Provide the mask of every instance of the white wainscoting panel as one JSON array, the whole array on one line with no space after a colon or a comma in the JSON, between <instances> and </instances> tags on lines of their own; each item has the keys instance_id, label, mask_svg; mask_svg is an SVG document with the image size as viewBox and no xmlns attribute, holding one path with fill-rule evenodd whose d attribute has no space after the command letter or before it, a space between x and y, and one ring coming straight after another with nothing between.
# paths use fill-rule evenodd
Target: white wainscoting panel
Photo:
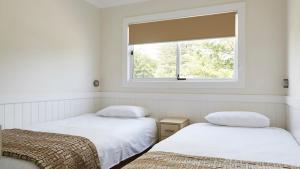
<instances>
[{"instance_id":1,"label":"white wainscoting panel","mask_svg":"<svg viewBox=\"0 0 300 169\"><path fill-rule=\"evenodd\" d=\"M284 96L266 96L244 95L207 95L185 94L171 94L127 93L109 93L105 92L99 94L95 101L97 109L99 109L111 105L116 105L120 104L127 105L135 105L147 107L151 112L153 117L159 119L166 117L172 117L176 116L183 117L188 117L193 122L204 122L204 117L211 112L220 111L232 111L236 110L253 111L263 113L271 119L271 126L277 127L286 128L286 101Z\"/></svg>"},{"instance_id":2,"label":"white wainscoting panel","mask_svg":"<svg viewBox=\"0 0 300 169\"><path fill-rule=\"evenodd\" d=\"M81 114L95 112L94 95L90 98L79 98L77 97L73 99L67 98L69 99L60 99L62 100L51 99L47 100L44 96L42 100L39 99L41 98L31 99L29 103L27 98L23 103L21 99L17 99L15 104L11 99L8 104L4 103L0 104L0 124L4 129L15 128L23 128L35 124L50 121L62 119L79 115ZM4 102L4 99L1 100Z\"/></svg>"},{"instance_id":3,"label":"white wainscoting panel","mask_svg":"<svg viewBox=\"0 0 300 169\"><path fill-rule=\"evenodd\" d=\"M289 130L294 136L297 140L300 145L300 97L288 97L287 101L288 107L287 121L287 125Z\"/></svg>"},{"instance_id":4,"label":"white wainscoting panel","mask_svg":"<svg viewBox=\"0 0 300 169\"><path fill-rule=\"evenodd\" d=\"M248 111L255 111L260 112L268 116L271 120L272 126L286 128L286 98L282 96L232 95L213 95L191 94L170 94L148 93L124 93L99 92L95 93L88 93L46 96L40 97L0 97L0 124L4 128L23 128L33 124L62 119L79 115L85 113L95 112L100 109L110 105L115 105L119 104L126 105L137 105L146 107L152 112L152 116L158 120L165 117L179 116L180 117L188 117L193 122L203 122L205 116L209 113L217 111L241 110Z\"/></svg>"}]
</instances>

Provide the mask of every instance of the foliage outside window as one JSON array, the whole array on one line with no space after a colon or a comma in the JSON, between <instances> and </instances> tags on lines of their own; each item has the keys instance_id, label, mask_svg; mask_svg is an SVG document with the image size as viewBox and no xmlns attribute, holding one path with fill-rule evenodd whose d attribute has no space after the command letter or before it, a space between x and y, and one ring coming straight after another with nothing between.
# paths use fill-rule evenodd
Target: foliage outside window
<instances>
[{"instance_id":1,"label":"foliage outside window","mask_svg":"<svg viewBox=\"0 0 300 169\"><path fill-rule=\"evenodd\" d=\"M234 79L235 75L235 41L235 37L228 38L206 39L174 42L170 42L147 44L141 44L133 45L133 66L132 75L133 79L137 79L176 78L178 74L180 77L190 79L211 80Z\"/></svg>"}]
</instances>

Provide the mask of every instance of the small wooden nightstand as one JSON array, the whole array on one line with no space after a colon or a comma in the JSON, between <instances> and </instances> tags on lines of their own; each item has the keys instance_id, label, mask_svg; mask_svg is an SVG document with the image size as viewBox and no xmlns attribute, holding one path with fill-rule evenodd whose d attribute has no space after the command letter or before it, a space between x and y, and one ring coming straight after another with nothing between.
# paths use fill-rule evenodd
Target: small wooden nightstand
<instances>
[{"instance_id":1,"label":"small wooden nightstand","mask_svg":"<svg viewBox=\"0 0 300 169\"><path fill-rule=\"evenodd\" d=\"M160 140L162 140L172 135L189 124L189 119L187 118L165 118L160 121Z\"/></svg>"}]
</instances>

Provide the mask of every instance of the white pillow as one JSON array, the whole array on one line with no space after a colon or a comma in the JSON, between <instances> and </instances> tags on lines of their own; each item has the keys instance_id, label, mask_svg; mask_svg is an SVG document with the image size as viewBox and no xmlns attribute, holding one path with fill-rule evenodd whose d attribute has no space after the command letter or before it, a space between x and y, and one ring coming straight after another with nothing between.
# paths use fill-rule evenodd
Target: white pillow
<instances>
[{"instance_id":1,"label":"white pillow","mask_svg":"<svg viewBox=\"0 0 300 169\"><path fill-rule=\"evenodd\" d=\"M146 109L142 107L136 106L118 105L114 106L110 106L103 109L97 112L96 115L108 117L115 117L132 118L139 118L144 117L149 115Z\"/></svg>"},{"instance_id":2,"label":"white pillow","mask_svg":"<svg viewBox=\"0 0 300 169\"><path fill-rule=\"evenodd\" d=\"M235 111L229 111L225 112L218 112L212 113L206 116L205 119L210 123L217 125L227 126L236 127L250 127L257 128L268 127L270 126L270 122L269 118L261 114L255 112Z\"/></svg>"}]
</instances>

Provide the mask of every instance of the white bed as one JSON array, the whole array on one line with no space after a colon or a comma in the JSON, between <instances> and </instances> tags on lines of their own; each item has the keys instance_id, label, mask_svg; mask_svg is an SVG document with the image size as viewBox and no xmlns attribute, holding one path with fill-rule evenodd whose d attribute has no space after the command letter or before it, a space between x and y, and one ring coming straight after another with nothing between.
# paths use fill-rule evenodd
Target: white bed
<instances>
[{"instance_id":1,"label":"white bed","mask_svg":"<svg viewBox=\"0 0 300 169\"><path fill-rule=\"evenodd\" d=\"M186 155L201 156L217 157L229 159L232 159L261 162L269 162L293 165L296 166L300 166L300 145L295 140L290 133L282 129L276 128L248 128L230 127L218 126L206 123L198 123L189 126L181 130L172 136L155 145L150 151L161 151L177 153Z\"/></svg>"},{"instance_id":2,"label":"white bed","mask_svg":"<svg viewBox=\"0 0 300 169\"><path fill-rule=\"evenodd\" d=\"M45 123L33 126L26 129L37 131L56 133L68 134L86 137L87 138L94 143L97 149L101 164L101 169L107 169L116 165L122 161L144 151L156 142L157 131L156 122L153 118L145 118L129 119L100 117L93 114L86 114L80 116L58 121ZM0 169L38 169L35 165L29 162L5 157L0 157Z\"/></svg>"}]
</instances>

